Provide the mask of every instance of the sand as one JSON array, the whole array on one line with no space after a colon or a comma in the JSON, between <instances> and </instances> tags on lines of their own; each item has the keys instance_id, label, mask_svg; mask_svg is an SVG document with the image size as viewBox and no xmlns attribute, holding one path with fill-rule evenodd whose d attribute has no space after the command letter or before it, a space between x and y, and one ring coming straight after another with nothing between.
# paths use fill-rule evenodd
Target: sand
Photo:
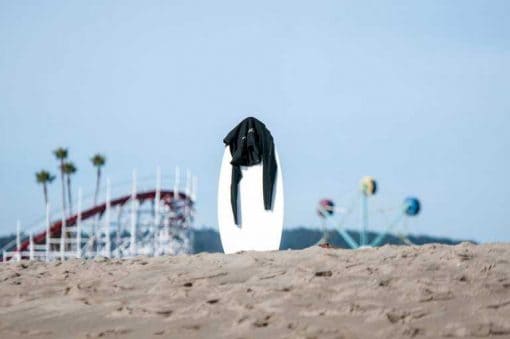
<instances>
[{"instance_id":1,"label":"sand","mask_svg":"<svg viewBox=\"0 0 510 339\"><path fill-rule=\"evenodd\" d=\"M359 250L325 249L317 247L304 250L257 253L249 252L230 255L216 254L119 260L71 260L63 263L21 262L0 265L0 338L274 338L396 338L487 337L510 338L510 244L475 245L464 243L458 246L428 245L418 247L390 246Z\"/></svg>"}]
</instances>

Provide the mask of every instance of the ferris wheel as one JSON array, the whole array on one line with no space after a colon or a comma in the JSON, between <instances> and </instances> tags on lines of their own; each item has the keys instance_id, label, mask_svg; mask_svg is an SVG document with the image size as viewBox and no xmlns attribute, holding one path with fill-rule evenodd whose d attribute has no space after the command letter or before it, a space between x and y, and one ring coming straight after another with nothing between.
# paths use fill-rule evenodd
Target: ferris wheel
<instances>
[{"instance_id":1,"label":"ferris wheel","mask_svg":"<svg viewBox=\"0 0 510 339\"><path fill-rule=\"evenodd\" d=\"M418 216L422 208L420 200L412 195L404 198L400 204L389 206L372 205L372 201L378 192L378 183L372 176L365 176L360 181L358 190L347 199L338 204L332 199L320 199L317 208L317 213L321 221L323 235L318 244L329 244L330 230L337 230L341 237L349 247L355 249L382 245L388 235L392 234L398 237L403 244L414 245L408 236L410 220ZM346 229L359 229L359 239L349 233ZM368 231L373 225L378 225L378 234Z\"/></svg>"}]
</instances>

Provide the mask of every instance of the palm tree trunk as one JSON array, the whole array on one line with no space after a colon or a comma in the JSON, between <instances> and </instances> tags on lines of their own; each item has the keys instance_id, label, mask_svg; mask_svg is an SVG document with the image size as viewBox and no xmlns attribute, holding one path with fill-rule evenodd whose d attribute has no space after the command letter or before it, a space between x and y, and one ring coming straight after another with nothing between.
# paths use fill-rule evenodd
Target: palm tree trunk
<instances>
[{"instance_id":1,"label":"palm tree trunk","mask_svg":"<svg viewBox=\"0 0 510 339\"><path fill-rule=\"evenodd\" d=\"M99 192L100 184L101 170L99 166L97 168L96 185L94 200L94 206L97 205L97 201Z\"/></svg>"},{"instance_id":2,"label":"palm tree trunk","mask_svg":"<svg viewBox=\"0 0 510 339\"><path fill-rule=\"evenodd\" d=\"M67 176L67 188L68 192L69 208L69 212L68 217L72 216L73 213L72 208L72 203L71 184L71 178L69 174ZM65 237L67 238L65 239L70 239L72 235L70 231L66 231ZM65 250L71 250L71 246L73 246L69 243L67 243L65 247Z\"/></svg>"},{"instance_id":3,"label":"palm tree trunk","mask_svg":"<svg viewBox=\"0 0 510 339\"><path fill-rule=\"evenodd\" d=\"M60 170L61 176L62 192L62 196L63 214L66 215L67 213L66 205L65 188L65 181L63 169L63 165L64 163L62 159L61 162Z\"/></svg>"},{"instance_id":4,"label":"palm tree trunk","mask_svg":"<svg viewBox=\"0 0 510 339\"><path fill-rule=\"evenodd\" d=\"M47 185L45 181L43 184L44 197L45 203L45 208L48 204L48 196Z\"/></svg>"},{"instance_id":5,"label":"palm tree trunk","mask_svg":"<svg viewBox=\"0 0 510 339\"><path fill-rule=\"evenodd\" d=\"M69 216L71 216L73 212L72 209L72 201L71 184L71 178L69 174L67 176L67 188L68 192L69 210Z\"/></svg>"}]
</instances>

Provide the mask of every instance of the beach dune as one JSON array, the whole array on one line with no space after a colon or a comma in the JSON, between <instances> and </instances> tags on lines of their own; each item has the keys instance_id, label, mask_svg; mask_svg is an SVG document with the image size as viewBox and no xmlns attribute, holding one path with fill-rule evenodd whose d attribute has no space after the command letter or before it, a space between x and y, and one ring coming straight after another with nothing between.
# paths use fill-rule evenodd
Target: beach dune
<instances>
[{"instance_id":1,"label":"beach dune","mask_svg":"<svg viewBox=\"0 0 510 339\"><path fill-rule=\"evenodd\" d=\"M361 338L396 338L487 337L510 338L510 244L462 245L389 246L356 250L314 248L274 252L247 252L229 255L219 254L205 254L121 260L103 258L46 263L40 262L15 262L0 265L0 338Z\"/></svg>"}]
</instances>

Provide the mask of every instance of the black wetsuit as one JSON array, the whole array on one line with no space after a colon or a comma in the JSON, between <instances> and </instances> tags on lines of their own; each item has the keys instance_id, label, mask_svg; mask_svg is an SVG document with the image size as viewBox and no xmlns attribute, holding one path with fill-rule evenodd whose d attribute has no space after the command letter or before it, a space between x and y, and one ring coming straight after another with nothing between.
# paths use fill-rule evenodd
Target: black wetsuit
<instances>
[{"instance_id":1,"label":"black wetsuit","mask_svg":"<svg viewBox=\"0 0 510 339\"><path fill-rule=\"evenodd\" d=\"M229 146L232 157L231 202L235 223L239 226L238 209L238 186L242 176L240 166L251 166L262 162L263 166L263 190L264 206L266 210L272 209L273 191L277 168L275 155L273 138L270 132L262 122L252 117L248 117L239 123L223 140L226 145Z\"/></svg>"}]
</instances>

